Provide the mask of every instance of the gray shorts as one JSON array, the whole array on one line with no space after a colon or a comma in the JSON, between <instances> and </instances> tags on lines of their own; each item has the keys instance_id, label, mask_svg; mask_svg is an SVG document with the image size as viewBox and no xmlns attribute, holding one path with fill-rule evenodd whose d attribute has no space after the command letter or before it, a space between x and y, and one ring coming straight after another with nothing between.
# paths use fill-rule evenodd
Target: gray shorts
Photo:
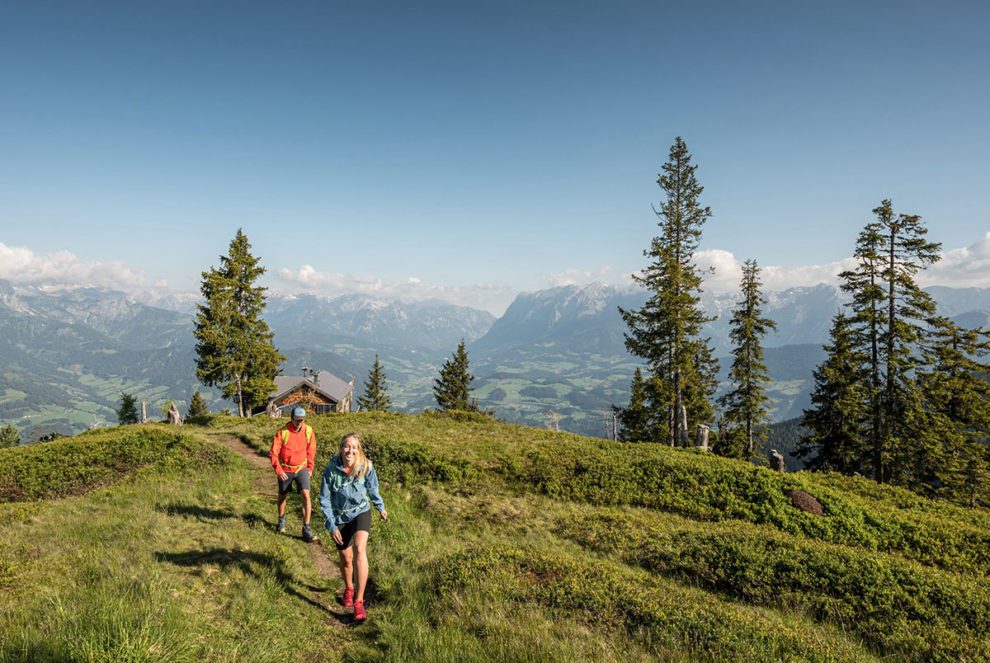
<instances>
[{"instance_id":1,"label":"gray shorts","mask_svg":"<svg viewBox=\"0 0 990 663\"><path fill-rule=\"evenodd\" d=\"M309 491L311 488L311 478L308 468L303 468L293 473L286 473L287 477L284 481L277 477L279 494L284 495L291 492L292 484L295 483L299 492L304 490Z\"/></svg>"}]
</instances>

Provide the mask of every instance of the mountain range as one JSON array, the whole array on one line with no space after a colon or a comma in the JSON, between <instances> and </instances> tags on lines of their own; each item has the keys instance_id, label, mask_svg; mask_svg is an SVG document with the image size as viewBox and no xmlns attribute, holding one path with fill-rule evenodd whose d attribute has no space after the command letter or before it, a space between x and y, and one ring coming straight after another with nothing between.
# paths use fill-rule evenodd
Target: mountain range
<instances>
[{"instance_id":1,"label":"mountain range","mask_svg":"<svg viewBox=\"0 0 990 663\"><path fill-rule=\"evenodd\" d=\"M395 408L411 412L434 406L431 387L440 365L462 338L467 342L478 403L506 420L542 426L554 419L561 429L604 436L612 406L626 403L631 375L639 361L624 350L624 326L617 308L639 308L647 297L644 291L597 284L565 286L519 295L502 316L439 301L406 302L354 295L332 298L312 296L270 297L265 316L286 359L282 373L298 375L303 364L330 371L361 386L376 353L381 356ZM183 411L194 389L201 388L214 410L229 406L213 391L196 384L192 313L151 306L123 293L93 288L23 287L0 281L0 417L23 429L72 431L113 422L121 390L147 401L153 417L167 398L177 401ZM799 415L808 402L812 369L821 361L831 319L845 299L834 286L821 285L767 293L766 314L778 323L778 332L766 338L766 358L772 379L773 416L781 421ZM990 324L990 289L929 288L944 313L967 327ZM705 329L725 372L731 350L728 333L734 293L704 293L702 303L714 320Z\"/></svg>"}]
</instances>

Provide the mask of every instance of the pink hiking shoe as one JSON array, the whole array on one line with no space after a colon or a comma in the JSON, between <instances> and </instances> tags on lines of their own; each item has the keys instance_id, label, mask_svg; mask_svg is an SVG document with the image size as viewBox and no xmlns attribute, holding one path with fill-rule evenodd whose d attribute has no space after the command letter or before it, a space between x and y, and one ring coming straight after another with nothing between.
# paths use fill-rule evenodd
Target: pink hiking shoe
<instances>
[{"instance_id":1,"label":"pink hiking shoe","mask_svg":"<svg viewBox=\"0 0 990 663\"><path fill-rule=\"evenodd\" d=\"M342 607L350 607L354 606L354 591L353 587L345 588L342 600Z\"/></svg>"},{"instance_id":2,"label":"pink hiking shoe","mask_svg":"<svg viewBox=\"0 0 990 663\"><path fill-rule=\"evenodd\" d=\"M363 621L367 619L367 615L364 606L363 602L354 602L354 621L356 622Z\"/></svg>"}]
</instances>

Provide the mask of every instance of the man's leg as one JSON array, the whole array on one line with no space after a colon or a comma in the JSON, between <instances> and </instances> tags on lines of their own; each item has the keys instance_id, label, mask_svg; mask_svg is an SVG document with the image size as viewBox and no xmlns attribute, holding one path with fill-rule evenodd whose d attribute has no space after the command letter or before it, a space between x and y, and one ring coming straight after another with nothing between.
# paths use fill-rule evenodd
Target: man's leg
<instances>
[{"instance_id":1,"label":"man's leg","mask_svg":"<svg viewBox=\"0 0 990 663\"><path fill-rule=\"evenodd\" d=\"M311 516L312 505L311 504L311 494L310 490L306 489L301 491L302 497L303 520L305 525L309 525Z\"/></svg>"},{"instance_id":2,"label":"man's leg","mask_svg":"<svg viewBox=\"0 0 990 663\"><path fill-rule=\"evenodd\" d=\"M287 496L287 493L283 493L279 492L277 499L277 503L278 515L279 519L283 519L285 516Z\"/></svg>"}]
</instances>

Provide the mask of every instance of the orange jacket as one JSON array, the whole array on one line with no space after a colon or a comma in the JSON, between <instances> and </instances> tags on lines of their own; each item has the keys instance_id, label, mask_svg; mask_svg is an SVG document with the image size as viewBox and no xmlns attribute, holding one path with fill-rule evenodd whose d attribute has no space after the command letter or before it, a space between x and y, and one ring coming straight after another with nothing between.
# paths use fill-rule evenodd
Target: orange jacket
<instances>
[{"instance_id":1,"label":"orange jacket","mask_svg":"<svg viewBox=\"0 0 990 663\"><path fill-rule=\"evenodd\" d=\"M313 428L305 424L298 428L291 421L283 428L276 432L269 454L272 465L276 473L293 471L290 469L305 464L311 475L314 469L317 444ZM286 438L284 443L282 437Z\"/></svg>"}]
</instances>

